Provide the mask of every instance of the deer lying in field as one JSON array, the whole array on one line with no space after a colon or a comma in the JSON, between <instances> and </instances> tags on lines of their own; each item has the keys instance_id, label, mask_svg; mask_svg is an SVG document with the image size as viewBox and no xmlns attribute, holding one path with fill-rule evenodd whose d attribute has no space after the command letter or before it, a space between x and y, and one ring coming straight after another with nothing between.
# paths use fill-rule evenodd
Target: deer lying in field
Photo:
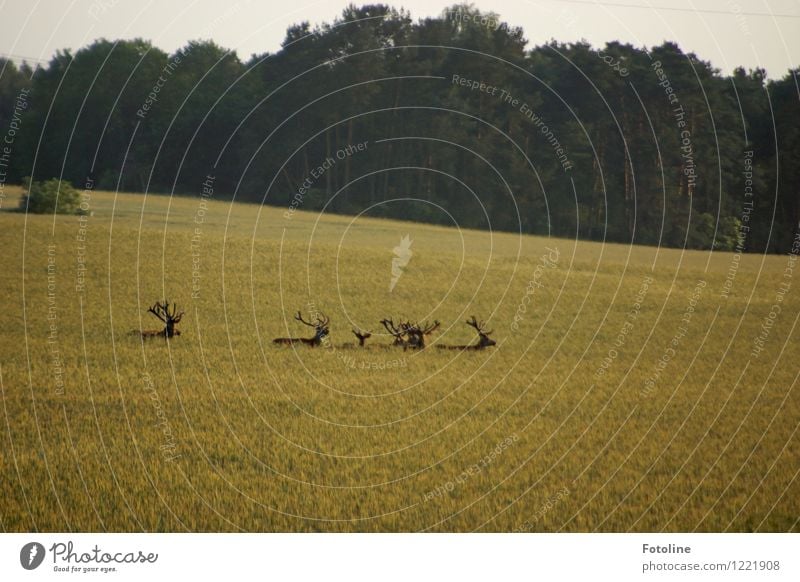
<instances>
[{"instance_id":1,"label":"deer lying in field","mask_svg":"<svg viewBox=\"0 0 800 582\"><path fill-rule=\"evenodd\" d=\"M482 350L488 347L496 345L496 341L488 337L494 332L490 331L485 331L485 322L478 323L474 315L471 319L464 322L475 329L479 336L478 342L476 344L466 345L437 345L438 348L452 350L473 351Z\"/></svg>"},{"instance_id":2,"label":"deer lying in field","mask_svg":"<svg viewBox=\"0 0 800 582\"><path fill-rule=\"evenodd\" d=\"M380 321L394 339L391 346L400 347L404 349L423 349L425 346L425 336L429 335L435 331L440 325L438 319L431 324L426 323L421 325L408 321L400 322L399 325L395 325L392 319L385 319Z\"/></svg>"},{"instance_id":3,"label":"deer lying in field","mask_svg":"<svg viewBox=\"0 0 800 582\"><path fill-rule=\"evenodd\" d=\"M359 342L359 347L365 347L365 343L366 339L370 338L372 334L370 331L362 331L356 328L353 328L352 331L354 335L355 335Z\"/></svg>"},{"instance_id":4,"label":"deer lying in field","mask_svg":"<svg viewBox=\"0 0 800 582\"><path fill-rule=\"evenodd\" d=\"M431 324L425 323L421 325L415 324L407 324L407 331L409 339L409 346L413 349L425 349L425 337L431 334L440 327L440 322L436 320Z\"/></svg>"},{"instance_id":5,"label":"deer lying in field","mask_svg":"<svg viewBox=\"0 0 800 582\"><path fill-rule=\"evenodd\" d=\"M372 335L370 331L362 331L357 328L352 328L352 332L358 340L358 344L351 342L347 342L342 344L341 348L346 349L352 349L356 347L364 348L366 347L365 343Z\"/></svg>"},{"instance_id":6,"label":"deer lying in field","mask_svg":"<svg viewBox=\"0 0 800 582\"><path fill-rule=\"evenodd\" d=\"M408 347L412 349L425 349L425 337L433 333L440 326L440 322L437 320L431 324L425 323L421 325L414 323L406 322L402 324L402 328L404 329L408 339L407 340Z\"/></svg>"},{"instance_id":7,"label":"deer lying in field","mask_svg":"<svg viewBox=\"0 0 800 582\"><path fill-rule=\"evenodd\" d=\"M184 312L177 313L177 305L173 303L170 311L170 304L166 299L163 303L157 302L147 310L164 323L165 327L160 330L132 330L131 334L140 336L141 338L146 339L157 337L163 337L165 340L181 334L180 330L175 329L175 325L181 321Z\"/></svg>"},{"instance_id":8,"label":"deer lying in field","mask_svg":"<svg viewBox=\"0 0 800 582\"><path fill-rule=\"evenodd\" d=\"M273 340L274 344L284 345L303 344L312 347L319 346L324 338L329 335L330 331L329 326L329 318L320 313L314 322L304 320L300 311L298 311L294 318L307 326L315 328L315 335L311 338L277 338Z\"/></svg>"}]
</instances>

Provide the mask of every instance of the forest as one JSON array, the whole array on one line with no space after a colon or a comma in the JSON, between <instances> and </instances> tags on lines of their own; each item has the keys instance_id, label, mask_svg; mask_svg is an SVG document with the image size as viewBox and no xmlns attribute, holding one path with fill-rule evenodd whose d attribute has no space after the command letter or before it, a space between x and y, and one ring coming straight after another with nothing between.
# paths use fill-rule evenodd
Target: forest
<instances>
[{"instance_id":1,"label":"forest","mask_svg":"<svg viewBox=\"0 0 800 582\"><path fill-rule=\"evenodd\" d=\"M347 6L334 22L313 26L304 21L289 28L279 51L242 57L206 39L191 41L171 55L142 40L98 40L74 52L62 49L43 67L0 60L0 132L5 136L0 161L1 185L57 178L83 188L201 196L204 184L213 179L213 197L253 202L300 210L387 217L464 227L626 243L764 253L788 253L800 220L800 104L797 68L768 79L765 70L736 68L729 76L673 43L641 48L613 41L600 48L584 42L530 46L522 29L468 5L453 5L438 17L414 20L407 11L381 5Z\"/></svg>"}]
</instances>

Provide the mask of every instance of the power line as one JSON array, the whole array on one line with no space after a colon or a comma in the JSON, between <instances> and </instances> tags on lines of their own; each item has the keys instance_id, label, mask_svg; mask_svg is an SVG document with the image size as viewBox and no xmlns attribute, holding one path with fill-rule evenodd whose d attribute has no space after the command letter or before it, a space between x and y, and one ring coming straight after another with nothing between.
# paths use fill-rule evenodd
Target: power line
<instances>
[{"instance_id":1,"label":"power line","mask_svg":"<svg viewBox=\"0 0 800 582\"><path fill-rule=\"evenodd\" d=\"M556 2L561 2L594 6L605 6L642 9L696 13L703 13L733 16L777 17L788 18L800 18L800 14L772 13L766 13L739 11L730 11L710 9L694 8L684 8L668 6L646 5L638 5L615 2L595 2L591 0L550 0Z\"/></svg>"}]
</instances>

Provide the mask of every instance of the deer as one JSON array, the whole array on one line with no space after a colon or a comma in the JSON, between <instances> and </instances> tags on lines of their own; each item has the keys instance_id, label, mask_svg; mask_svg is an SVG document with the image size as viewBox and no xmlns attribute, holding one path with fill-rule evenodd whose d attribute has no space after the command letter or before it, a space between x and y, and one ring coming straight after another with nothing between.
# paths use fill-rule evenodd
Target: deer
<instances>
[{"instance_id":1,"label":"deer","mask_svg":"<svg viewBox=\"0 0 800 582\"><path fill-rule=\"evenodd\" d=\"M131 334L138 335L143 339L147 339L157 337L162 337L167 340L181 334L180 330L175 329L175 325L181 321L184 312L177 313L177 304L173 303L170 310L170 304L166 299L163 303L157 302L147 310L164 323L165 327L161 330L132 330Z\"/></svg>"},{"instance_id":2,"label":"deer","mask_svg":"<svg viewBox=\"0 0 800 582\"><path fill-rule=\"evenodd\" d=\"M409 348L414 349L425 349L425 336L429 335L440 327L440 322L436 320L431 324L425 323L421 325L414 323L406 322L401 325L408 337L407 343Z\"/></svg>"},{"instance_id":3,"label":"deer","mask_svg":"<svg viewBox=\"0 0 800 582\"><path fill-rule=\"evenodd\" d=\"M356 327L352 328L352 332L358 340L358 347L362 348L366 347L365 343L373 334L369 331L362 331ZM350 349L356 347L355 343L349 342L342 344L341 348Z\"/></svg>"},{"instance_id":4,"label":"deer","mask_svg":"<svg viewBox=\"0 0 800 582\"><path fill-rule=\"evenodd\" d=\"M301 311L298 311L294 318L304 324L315 329L315 335L311 338L277 338L273 340L273 344L284 345L302 344L312 347L316 347L320 345L325 337L329 335L330 331L329 326L329 318L321 313L318 314L315 321L306 321L303 317Z\"/></svg>"},{"instance_id":5,"label":"deer","mask_svg":"<svg viewBox=\"0 0 800 582\"><path fill-rule=\"evenodd\" d=\"M401 323L399 327L395 325L392 319L382 319L380 322L388 332L394 339L391 345L395 347L401 347L405 350L408 346L408 343L405 337L407 333L406 327L407 323Z\"/></svg>"},{"instance_id":6,"label":"deer","mask_svg":"<svg viewBox=\"0 0 800 582\"><path fill-rule=\"evenodd\" d=\"M352 328L352 333L355 335L359 342L359 347L365 347L365 341L372 336L371 331L362 331L357 328Z\"/></svg>"},{"instance_id":7,"label":"deer","mask_svg":"<svg viewBox=\"0 0 800 582\"><path fill-rule=\"evenodd\" d=\"M476 344L466 345L437 345L438 348L451 350L472 351L477 351L496 345L496 341L489 337L494 331L485 331L485 322L478 322L474 314L469 321L468 319L465 323L476 330L479 336L478 342Z\"/></svg>"}]
</instances>

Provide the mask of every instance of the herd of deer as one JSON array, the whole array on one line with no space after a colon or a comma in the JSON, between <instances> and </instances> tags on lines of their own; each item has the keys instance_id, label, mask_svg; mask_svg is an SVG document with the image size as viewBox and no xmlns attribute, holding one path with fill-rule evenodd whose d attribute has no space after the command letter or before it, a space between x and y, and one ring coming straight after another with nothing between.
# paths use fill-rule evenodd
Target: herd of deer
<instances>
[{"instance_id":1,"label":"herd of deer","mask_svg":"<svg viewBox=\"0 0 800 582\"><path fill-rule=\"evenodd\" d=\"M393 338L391 346L407 349L425 349L425 337L430 335L440 327L440 321L421 324L404 321L395 324L392 319L384 319L380 322ZM165 327L161 330L134 330L132 334L139 335L144 339L156 337L171 338L182 333L174 327L180 322L184 312L178 312L175 304L164 301L155 303L148 311L164 323ZM275 338L272 343L279 345L289 345L298 344L319 347L330 333L330 319L323 314L317 314L316 320L306 321L299 310L295 316L296 320L314 329L314 336L309 338ZM496 341L488 337L494 332L486 331L484 322L480 322L473 316L464 323L475 329L478 335L478 342L467 345L436 345L437 348L452 350L480 350L496 345ZM372 336L371 332L353 328L352 332L358 340L358 347L366 348L366 340ZM352 343L342 347L355 347Z\"/></svg>"}]
</instances>

